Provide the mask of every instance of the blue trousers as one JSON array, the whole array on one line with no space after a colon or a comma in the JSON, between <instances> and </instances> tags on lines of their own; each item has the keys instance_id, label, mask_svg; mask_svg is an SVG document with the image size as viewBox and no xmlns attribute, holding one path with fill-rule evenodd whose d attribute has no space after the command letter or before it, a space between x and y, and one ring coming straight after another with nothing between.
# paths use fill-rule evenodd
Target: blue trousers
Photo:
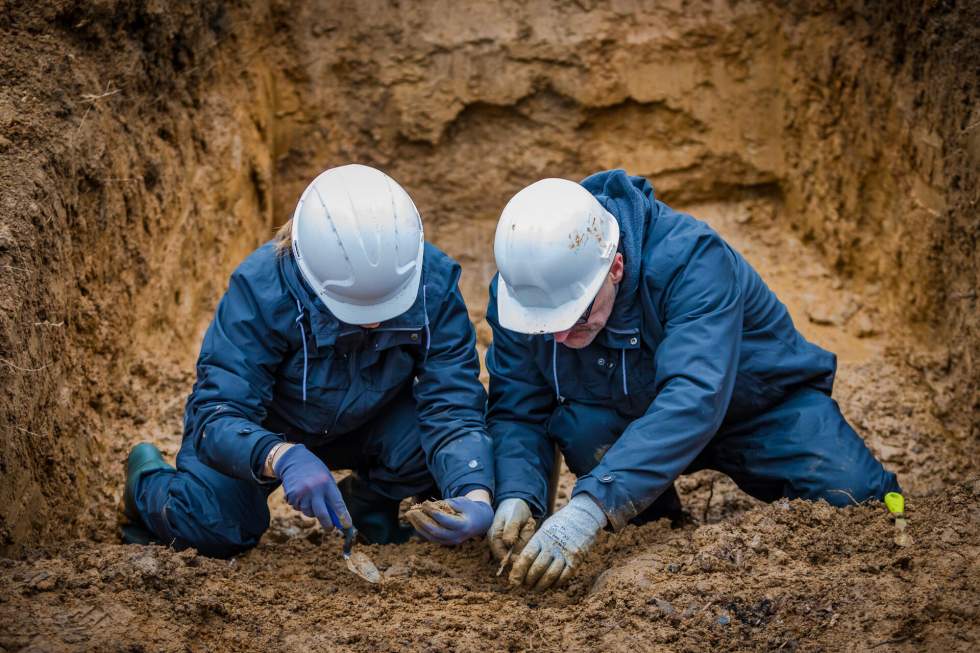
<instances>
[{"instance_id":1,"label":"blue trousers","mask_svg":"<svg viewBox=\"0 0 980 653\"><path fill-rule=\"evenodd\" d=\"M279 484L263 485L226 476L199 460L191 440L186 438L176 459L176 471L158 470L144 475L139 481L135 499L144 524L160 542L178 549L193 547L206 556L225 557L235 555L255 546L270 524L268 497ZM355 482L340 484L356 527L362 531L361 518L377 523L376 515L364 514L379 509L397 520L398 503L404 498L433 491L435 483L429 472L421 445L414 400L409 390L384 407L379 416L355 432L342 435L328 443L317 446L316 441L300 439L332 469L353 469L356 475ZM359 496L349 496L351 487Z\"/></svg>"},{"instance_id":2,"label":"blue trousers","mask_svg":"<svg viewBox=\"0 0 980 653\"><path fill-rule=\"evenodd\" d=\"M760 500L770 502L782 497L826 500L837 507L872 498L881 499L886 492L900 491L896 476L883 468L842 415L836 402L822 391L810 387L795 391L778 404L756 414L725 421L719 431L684 473L710 468L726 474L745 492ZM570 470L578 476L588 473L620 436L633 419L622 415L613 408L566 401L553 416L549 424L549 434L558 444Z\"/></svg>"}]
</instances>

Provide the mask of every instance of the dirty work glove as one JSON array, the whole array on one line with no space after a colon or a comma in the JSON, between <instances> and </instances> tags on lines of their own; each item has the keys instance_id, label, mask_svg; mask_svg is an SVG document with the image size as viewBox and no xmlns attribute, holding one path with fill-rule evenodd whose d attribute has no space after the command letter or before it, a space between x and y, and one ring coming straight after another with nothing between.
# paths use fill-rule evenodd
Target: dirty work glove
<instances>
[{"instance_id":1,"label":"dirty work glove","mask_svg":"<svg viewBox=\"0 0 980 653\"><path fill-rule=\"evenodd\" d=\"M315 517L325 529L330 530L334 527L341 528L349 528L352 524L351 518L335 481L330 471L323 462L303 445L296 444L289 447L276 461L273 469L277 477L282 480L286 501L294 508L308 517Z\"/></svg>"},{"instance_id":2,"label":"dirty work glove","mask_svg":"<svg viewBox=\"0 0 980 653\"><path fill-rule=\"evenodd\" d=\"M522 584L529 589L542 590L565 583L595 540L598 533L608 521L600 507L587 494L580 494L573 497L567 505L545 521L539 531L532 537L515 562L508 579L512 585Z\"/></svg>"},{"instance_id":3,"label":"dirty work glove","mask_svg":"<svg viewBox=\"0 0 980 653\"><path fill-rule=\"evenodd\" d=\"M498 507L494 516L492 524L487 534L491 551L497 560L503 560L509 552L519 553L527 543L533 533L533 524L530 529L526 529L525 525L533 521L531 511L526 501L519 498L509 498L503 500Z\"/></svg>"},{"instance_id":4,"label":"dirty work glove","mask_svg":"<svg viewBox=\"0 0 980 653\"><path fill-rule=\"evenodd\" d=\"M420 519L416 524L416 531L428 541L444 545L457 545L475 536L485 534L493 517L493 510L488 502L460 497L456 497L445 501L458 513L454 515L443 512L424 504L421 509L428 519Z\"/></svg>"}]
</instances>

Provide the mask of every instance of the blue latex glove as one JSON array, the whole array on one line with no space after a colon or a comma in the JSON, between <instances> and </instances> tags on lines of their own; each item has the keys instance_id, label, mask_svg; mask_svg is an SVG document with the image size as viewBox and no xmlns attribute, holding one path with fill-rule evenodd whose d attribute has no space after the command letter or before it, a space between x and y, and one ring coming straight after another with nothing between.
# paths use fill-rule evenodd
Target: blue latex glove
<instances>
[{"instance_id":1,"label":"blue latex glove","mask_svg":"<svg viewBox=\"0 0 980 653\"><path fill-rule=\"evenodd\" d=\"M541 590L560 585L568 580L586 553L594 543L599 532L607 524L607 518L600 507L587 494L578 494L566 506L547 519L520 553L513 565L509 578L512 584L522 584L528 588Z\"/></svg>"},{"instance_id":2,"label":"blue latex glove","mask_svg":"<svg viewBox=\"0 0 980 653\"><path fill-rule=\"evenodd\" d=\"M429 519L421 520L415 524L417 532L428 541L445 545L457 545L475 536L486 534L493 518L493 509L488 503L457 496L446 501L458 514L452 515L430 509L423 504L422 510Z\"/></svg>"},{"instance_id":3,"label":"blue latex glove","mask_svg":"<svg viewBox=\"0 0 980 653\"><path fill-rule=\"evenodd\" d=\"M345 529L351 527L352 521L335 480L326 465L302 444L292 445L275 463L274 470L276 476L282 480L286 500L292 507L308 517L315 517L325 529L330 530L334 527Z\"/></svg>"}]
</instances>

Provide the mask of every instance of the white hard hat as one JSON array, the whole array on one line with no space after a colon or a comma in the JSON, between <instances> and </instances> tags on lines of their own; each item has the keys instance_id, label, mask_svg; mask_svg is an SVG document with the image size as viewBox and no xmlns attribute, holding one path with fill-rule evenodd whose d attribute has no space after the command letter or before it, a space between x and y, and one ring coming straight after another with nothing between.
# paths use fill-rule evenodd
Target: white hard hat
<instances>
[{"instance_id":1,"label":"white hard hat","mask_svg":"<svg viewBox=\"0 0 980 653\"><path fill-rule=\"evenodd\" d=\"M614 260L619 240L619 226L615 218L580 184L568 180L551 178L539 181L518 192L504 208L495 234L494 253L499 273L497 303L500 324L507 329L528 334L553 333L571 328L595 298Z\"/></svg>"},{"instance_id":2,"label":"white hard hat","mask_svg":"<svg viewBox=\"0 0 980 653\"><path fill-rule=\"evenodd\" d=\"M384 321L406 312L416 299L422 271L424 238L420 216L410 197L400 185L381 171L364 165L352 164L329 169L318 175L302 194L293 215L292 242L294 256L304 279L338 319L351 324L367 324Z\"/></svg>"}]
</instances>

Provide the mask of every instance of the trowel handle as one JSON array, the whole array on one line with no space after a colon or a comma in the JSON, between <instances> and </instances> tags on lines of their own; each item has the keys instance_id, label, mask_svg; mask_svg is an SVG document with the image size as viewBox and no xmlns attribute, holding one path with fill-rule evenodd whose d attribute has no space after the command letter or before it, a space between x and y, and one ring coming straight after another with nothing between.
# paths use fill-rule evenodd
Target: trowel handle
<instances>
[{"instance_id":1,"label":"trowel handle","mask_svg":"<svg viewBox=\"0 0 980 653\"><path fill-rule=\"evenodd\" d=\"M350 557L354 540L357 534L357 530L353 525L348 528L343 529L344 538L343 547L343 555L345 559Z\"/></svg>"},{"instance_id":2,"label":"trowel handle","mask_svg":"<svg viewBox=\"0 0 980 653\"><path fill-rule=\"evenodd\" d=\"M554 513L557 499L558 487L560 480L563 457L559 446L556 441L553 446L554 456L554 462L548 482L547 512L546 517Z\"/></svg>"}]
</instances>

